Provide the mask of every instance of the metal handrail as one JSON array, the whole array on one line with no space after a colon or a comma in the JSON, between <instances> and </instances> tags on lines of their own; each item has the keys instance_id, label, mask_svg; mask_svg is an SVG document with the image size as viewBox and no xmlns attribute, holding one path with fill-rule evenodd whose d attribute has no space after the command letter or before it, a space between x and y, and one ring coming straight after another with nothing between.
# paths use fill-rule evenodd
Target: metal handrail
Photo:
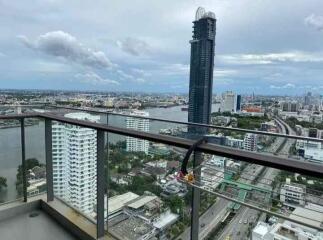
<instances>
[{"instance_id":1,"label":"metal handrail","mask_svg":"<svg viewBox=\"0 0 323 240\"><path fill-rule=\"evenodd\" d=\"M168 123L178 124L192 126L208 128L213 129L225 130L241 132L247 133L251 133L276 137L281 137L299 140L311 141L315 142L319 142L323 143L323 139L293 135L284 134L280 133L275 133L256 130L252 130L239 128L228 127L215 125L203 124L199 123L187 122L172 120L171 120L149 117L142 116L132 115L107 111L100 111L92 109L84 108L78 108L65 106L53 105L46 105L46 107L51 107L60 109L64 109L80 111L85 111L90 113L99 114L105 114L117 116L128 117L143 119Z\"/></svg>"},{"instance_id":2,"label":"metal handrail","mask_svg":"<svg viewBox=\"0 0 323 240\"><path fill-rule=\"evenodd\" d=\"M100 170L97 174L97 213L100 213L97 218L97 236L98 238L104 235L104 167L103 162L104 156L104 132L137 138L178 147L188 149L194 144L194 140L159 134L146 132L125 128L116 127L105 124L69 118L52 113L29 113L25 114L0 116L0 120L17 119L23 122L25 118L37 118L45 120L45 137L47 184L47 201L54 201L52 166L52 121L56 121L92 129L97 130L97 151L98 155L97 162L97 171ZM273 155L247 151L208 143L204 143L195 147L195 151L216 155L259 165L321 178L323 173L323 165L319 164L306 162L275 156ZM270 211L236 199L217 192L213 192L191 183L190 185L196 190L206 191L214 194L217 196L242 205L286 219L294 221L279 214L274 214ZM198 230L199 223L198 219L199 213L200 198L194 196L200 193L193 191L192 212L191 226ZM323 228L304 224L321 231ZM22 130L25 127L21 125Z\"/></svg>"},{"instance_id":3,"label":"metal handrail","mask_svg":"<svg viewBox=\"0 0 323 240\"><path fill-rule=\"evenodd\" d=\"M205 143L198 146L195 151L197 151L219 156L225 157L236 160L278 169L302 174L315 177L322 177L323 171L323 165L285 158L268 154L247 151L224 146L207 143ZM161 143L178 147L188 149L194 144L193 140L181 138L177 137L146 132L130 129L111 126L104 124L68 118L50 113L37 113L33 114L24 114L0 116L0 120L5 119L39 118L47 119L94 129L116 134L138 138L154 142Z\"/></svg>"}]
</instances>

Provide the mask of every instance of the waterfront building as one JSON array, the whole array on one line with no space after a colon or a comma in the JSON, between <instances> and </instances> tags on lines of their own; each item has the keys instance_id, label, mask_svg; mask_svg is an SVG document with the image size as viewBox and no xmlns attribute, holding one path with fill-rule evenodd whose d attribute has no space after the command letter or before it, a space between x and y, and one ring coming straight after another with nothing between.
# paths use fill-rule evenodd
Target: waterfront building
<instances>
[{"instance_id":1,"label":"waterfront building","mask_svg":"<svg viewBox=\"0 0 323 240\"><path fill-rule=\"evenodd\" d=\"M190 122L208 124L210 123L210 119L212 100L213 77L214 59L215 46L216 24L215 14L212 12L207 12L202 8L198 8L193 26L193 38L190 42L191 46L190 73L189 98L188 121Z\"/></svg>"},{"instance_id":2,"label":"waterfront building","mask_svg":"<svg viewBox=\"0 0 323 240\"><path fill-rule=\"evenodd\" d=\"M141 118L137 118L134 116L145 117L149 117L149 113L144 111L134 111L129 114L135 117L127 117L126 120L126 128L132 129L140 131L149 132L150 126L150 124L149 119ZM139 139L131 137L127 137L126 140L126 151L131 152L143 152L148 155L149 146L149 142L146 140Z\"/></svg>"},{"instance_id":3,"label":"waterfront building","mask_svg":"<svg viewBox=\"0 0 323 240\"><path fill-rule=\"evenodd\" d=\"M86 214L90 214L93 212L96 201L96 154L97 138L95 130L91 129L63 123L54 122L52 128L53 168L53 184L55 196L63 199L82 212ZM98 122L100 118L99 116L94 116L87 113L78 113L66 113L65 117L94 122Z\"/></svg>"}]
</instances>

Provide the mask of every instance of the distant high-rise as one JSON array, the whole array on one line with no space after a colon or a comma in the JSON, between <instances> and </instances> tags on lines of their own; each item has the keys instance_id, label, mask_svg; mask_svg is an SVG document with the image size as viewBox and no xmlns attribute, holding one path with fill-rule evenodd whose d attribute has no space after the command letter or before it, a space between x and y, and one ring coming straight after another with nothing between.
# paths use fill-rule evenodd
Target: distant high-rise
<instances>
[{"instance_id":1,"label":"distant high-rise","mask_svg":"<svg viewBox=\"0 0 323 240\"><path fill-rule=\"evenodd\" d=\"M135 111L130 114L134 116L135 117L127 117L126 120L126 127L128 128L146 132L149 132L150 122L149 124L149 119L141 118L136 118L135 116L147 117L149 117L149 113L148 112L140 111ZM126 140L126 151L131 152L143 152L147 154L148 154L149 146L149 142L146 140L139 139L131 137L127 137Z\"/></svg>"},{"instance_id":2,"label":"distant high-rise","mask_svg":"<svg viewBox=\"0 0 323 240\"><path fill-rule=\"evenodd\" d=\"M231 91L227 91L222 94L221 112L236 112L236 108L237 98L235 93Z\"/></svg>"},{"instance_id":3,"label":"distant high-rise","mask_svg":"<svg viewBox=\"0 0 323 240\"><path fill-rule=\"evenodd\" d=\"M241 104L242 102L241 95L237 95L236 107L236 111L239 112L241 111Z\"/></svg>"},{"instance_id":4,"label":"distant high-rise","mask_svg":"<svg viewBox=\"0 0 323 240\"><path fill-rule=\"evenodd\" d=\"M215 14L212 12L207 12L202 8L198 8L193 26L193 40L190 41L191 45L190 74L189 99L188 120L190 122L208 124L210 123L210 118L212 103L212 98L213 76L215 44L216 24Z\"/></svg>"},{"instance_id":5,"label":"distant high-rise","mask_svg":"<svg viewBox=\"0 0 323 240\"><path fill-rule=\"evenodd\" d=\"M312 93L310 92L309 91L305 97L304 104L306 106L310 105L312 101L311 102L312 98Z\"/></svg>"}]
</instances>

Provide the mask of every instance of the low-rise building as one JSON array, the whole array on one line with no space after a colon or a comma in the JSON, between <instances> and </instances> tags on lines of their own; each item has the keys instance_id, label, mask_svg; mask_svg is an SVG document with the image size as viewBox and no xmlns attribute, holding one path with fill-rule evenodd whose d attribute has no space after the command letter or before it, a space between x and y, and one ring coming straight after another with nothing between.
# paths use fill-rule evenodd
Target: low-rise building
<instances>
[{"instance_id":1,"label":"low-rise building","mask_svg":"<svg viewBox=\"0 0 323 240\"><path fill-rule=\"evenodd\" d=\"M181 197L186 195L187 191L187 186L179 182L175 179L172 180L167 182L163 187L163 191L161 194L162 196L167 198L168 197L176 195Z\"/></svg>"},{"instance_id":2,"label":"low-rise building","mask_svg":"<svg viewBox=\"0 0 323 240\"><path fill-rule=\"evenodd\" d=\"M159 167L150 166L146 166L145 168L141 170L141 173L144 175L149 176L156 177L156 178L158 181L162 179L166 176L167 172L165 168Z\"/></svg>"},{"instance_id":3,"label":"low-rise building","mask_svg":"<svg viewBox=\"0 0 323 240\"><path fill-rule=\"evenodd\" d=\"M271 235L270 234L271 226L263 222L258 222L258 223L254 229L253 229L252 233L251 240L269 240L273 239Z\"/></svg>"},{"instance_id":4,"label":"low-rise building","mask_svg":"<svg viewBox=\"0 0 323 240\"><path fill-rule=\"evenodd\" d=\"M108 221L109 229L108 227L109 233L117 239L123 240L124 239L132 240L145 239L165 239L169 228L179 219L179 215L173 213L167 208L163 207L163 201L155 195L149 192L145 192L142 196L129 192L124 194L109 198L109 217Z\"/></svg>"},{"instance_id":5,"label":"low-rise building","mask_svg":"<svg viewBox=\"0 0 323 240\"><path fill-rule=\"evenodd\" d=\"M323 240L323 233L313 228L307 227L303 225L287 220L283 222L277 223L272 225L262 222L258 222L257 226L253 229L252 234L252 240ZM320 211L317 211L318 205L310 204L312 205L306 205L306 208L302 207L296 207L289 217L293 220L305 223L313 226L314 227L322 227L323 220L323 216ZM311 216L311 218L308 217Z\"/></svg>"},{"instance_id":6,"label":"low-rise building","mask_svg":"<svg viewBox=\"0 0 323 240\"><path fill-rule=\"evenodd\" d=\"M306 199L305 198L306 190L306 186L301 184L292 183L290 180L291 179L286 179L286 183L281 186L280 195L280 201L287 205L303 205L304 207Z\"/></svg>"},{"instance_id":7,"label":"low-rise building","mask_svg":"<svg viewBox=\"0 0 323 240\"><path fill-rule=\"evenodd\" d=\"M224 145L229 146L234 148L238 148L243 149L244 145L244 141L243 139L239 139L228 136L226 138L226 144Z\"/></svg>"}]
</instances>

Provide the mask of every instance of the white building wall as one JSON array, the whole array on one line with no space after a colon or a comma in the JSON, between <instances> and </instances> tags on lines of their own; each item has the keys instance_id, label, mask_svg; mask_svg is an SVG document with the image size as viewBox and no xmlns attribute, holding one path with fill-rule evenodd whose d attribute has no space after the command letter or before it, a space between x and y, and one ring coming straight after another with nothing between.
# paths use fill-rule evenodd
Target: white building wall
<instances>
[{"instance_id":1,"label":"white building wall","mask_svg":"<svg viewBox=\"0 0 323 240\"><path fill-rule=\"evenodd\" d=\"M126 140L126 151L131 152L143 152L147 154L148 154L149 146L149 142L145 140L135 138L131 137L127 137ZM127 128L145 132L149 132L150 126L149 119L145 119L132 117L127 117L126 122L126 126ZM149 113L148 112L140 111L134 111L134 112L129 115L149 117Z\"/></svg>"},{"instance_id":2,"label":"white building wall","mask_svg":"<svg viewBox=\"0 0 323 240\"><path fill-rule=\"evenodd\" d=\"M224 93L223 93L222 97L221 112L236 112L236 94L234 92L228 91Z\"/></svg>"},{"instance_id":3,"label":"white building wall","mask_svg":"<svg viewBox=\"0 0 323 240\"><path fill-rule=\"evenodd\" d=\"M96 131L92 129L66 124L54 122L53 125L53 174L54 194L66 201L84 213L89 214L93 212L96 201L96 139ZM75 113L64 115L67 117L91 121L98 121L100 117L95 117L89 114L83 113Z\"/></svg>"},{"instance_id":4,"label":"white building wall","mask_svg":"<svg viewBox=\"0 0 323 240\"><path fill-rule=\"evenodd\" d=\"M248 151L257 151L257 136L256 134L248 133L245 135L244 142L244 149Z\"/></svg>"},{"instance_id":5,"label":"white building wall","mask_svg":"<svg viewBox=\"0 0 323 240\"><path fill-rule=\"evenodd\" d=\"M286 183L281 187L280 196L280 201L281 201L287 204L292 204L305 205L305 186L300 186L290 183L291 184Z\"/></svg>"}]
</instances>

